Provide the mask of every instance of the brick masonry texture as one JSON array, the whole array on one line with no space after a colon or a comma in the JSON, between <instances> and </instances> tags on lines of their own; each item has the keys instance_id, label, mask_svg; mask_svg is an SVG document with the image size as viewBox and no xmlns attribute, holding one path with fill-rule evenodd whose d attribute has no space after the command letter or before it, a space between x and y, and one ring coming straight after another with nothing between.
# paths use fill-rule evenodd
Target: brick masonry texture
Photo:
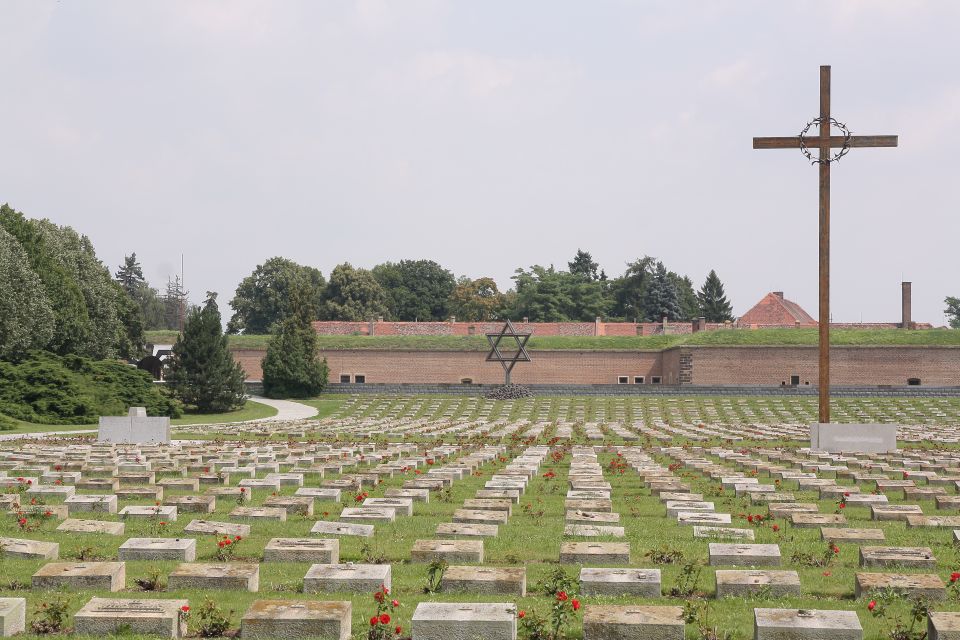
<instances>
[{"instance_id":1,"label":"brick masonry texture","mask_svg":"<svg viewBox=\"0 0 960 640\"><path fill-rule=\"evenodd\" d=\"M817 384L817 348L813 346L776 347L768 346L682 346L659 351L531 351L532 363L518 363L512 374L512 382L529 385L616 385L620 376L627 376L630 384L640 375L648 385L656 375L666 385L688 384L700 386L733 385L779 386L793 375L800 375L800 386ZM331 383L339 381L341 375L364 375L366 383L457 384L466 379L476 384L503 384L503 371L498 364L485 362L486 352L464 351L331 350L319 352L329 362ZM960 386L960 348L932 346L832 347L832 384L844 386L877 385L906 385L909 378L918 378L923 386ZM234 350L234 355L246 372L248 380L261 380L260 362L264 354L263 350Z\"/></svg>"}]
</instances>

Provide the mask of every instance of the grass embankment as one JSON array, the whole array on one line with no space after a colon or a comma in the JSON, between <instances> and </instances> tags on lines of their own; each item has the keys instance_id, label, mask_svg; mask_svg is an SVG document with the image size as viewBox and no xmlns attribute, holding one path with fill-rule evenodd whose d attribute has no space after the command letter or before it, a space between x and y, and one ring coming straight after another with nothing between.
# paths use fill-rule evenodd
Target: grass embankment
<instances>
[{"instance_id":1,"label":"grass embankment","mask_svg":"<svg viewBox=\"0 0 960 640\"><path fill-rule=\"evenodd\" d=\"M817 344L818 334L816 329L729 329L682 335L616 336L532 336L527 346L533 350L660 350L676 346L811 346ZM318 347L323 350L412 350L435 351L449 350L484 351L489 348L485 336L347 336L318 336ZM831 344L838 346L960 346L960 330L942 329L907 331L895 329L836 329L831 332ZM230 337L231 347L239 349L266 349L270 335L239 335ZM175 332L147 332L148 340L155 343L173 343L176 338Z\"/></svg>"}]
</instances>

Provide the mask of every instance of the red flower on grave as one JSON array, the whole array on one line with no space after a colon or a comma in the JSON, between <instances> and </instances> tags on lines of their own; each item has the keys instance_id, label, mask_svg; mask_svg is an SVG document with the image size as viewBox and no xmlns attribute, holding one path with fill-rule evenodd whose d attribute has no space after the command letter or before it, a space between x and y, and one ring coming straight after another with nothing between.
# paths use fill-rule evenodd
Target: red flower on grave
<instances>
[{"instance_id":1,"label":"red flower on grave","mask_svg":"<svg viewBox=\"0 0 960 640\"><path fill-rule=\"evenodd\" d=\"M400 602L398 600L394 599L393 601L392 599L391 606L395 608L396 608L400 606Z\"/></svg>"},{"instance_id":2,"label":"red flower on grave","mask_svg":"<svg viewBox=\"0 0 960 640\"><path fill-rule=\"evenodd\" d=\"M167 524L167 522L165 521L161 521L160 523L159 521L159 526L166 526Z\"/></svg>"},{"instance_id":3,"label":"red flower on grave","mask_svg":"<svg viewBox=\"0 0 960 640\"><path fill-rule=\"evenodd\" d=\"M52 516L52 512L48 510L44 512L44 514L47 518L48 517Z\"/></svg>"},{"instance_id":4,"label":"red flower on grave","mask_svg":"<svg viewBox=\"0 0 960 640\"><path fill-rule=\"evenodd\" d=\"M190 607L187 605L183 605L180 609L183 613L187 613L190 611Z\"/></svg>"},{"instance_id":5,"label":"red flower on grave","mask_svg":"<svg viewBox=\"0 0 960 640\"><path fill-rule=\"evenodd\" d=\"M844 509L846 506L847 505L843 502L842 502L837 506L841 509Z\"/></svg>"},{"instance_id":6,"label":"red flower on grave","mask_svg":"<svg viewBox=\"0 0 960 640\"><path fill-rule=\"evenodd\" d=\"M567 593L564 591L559 591L557 594L557 600L560 601L565 601L569 598L568 597Z\"/></svg>"},{"instance_id":7,"label":"red flower on grave","mask_svg":"<svg viewBox=\"0 0 960 640\"><path fill-rule=\"evenodd\" d=\"M876 602L875 600L871 600L868 604L867 606L868 610L872 611L874 610L876 606Z\"/></svg>"},{"instance_id":8,"label":"red flower on grave","mask_svg":"<svg viewBox=\"0 0 960 640\"><path fill-rule=\"evenodd\" d=\"M520 610L518 613L518 618L523 619L526 615L526 614L524 610Z\"/></svg>"},{"instance_id":9,"label":"red flower on grave","mask_svg":"<svg viewBox=\"0 0 960 640\"><path fill-rule=\"evenodd\" d=\"M823 576L828 577L832 575L833 574L829 571L824 571L822 574Z\"/></svg>"},{"instance_id":10,"label":"red flower on grave","mask_svg":"<svg viewBox=\"0 0 960 640\"><path fill-rule=\"evenodd\" d=\"M779 526L776 524L775 524L771 526L772 530L775 533L779 531Z\"/></svg>"},{"instance_id":11,"label":"red flower on grave","mask_svg":"<svg viewBox=\"0 0 960 640\"><path fill-rule=\"evenodd\" d=\"M903 478L905 479L909 478L909 472L905 471L903 473Z\"/></svg>"},{"instance_id":12,"label":"red flower on grave","mask_svg":"<svg viewBox=\"0 0 960 640\"><path fill-rule=\"evenodd\" d=\"M235 542L238 542L242 540L242 538L240 535L236 535L234 539Z\"/></svg>"},{"instance_id":13,"label":"red flower on grave","mask_svg":"<svg viewBox=\"0 0 960 640\"><path fill-rule=\"evenodd\" d=\"M572 599L571 602L572 607L574 611L575 611L579 610L580 606L580 601L577 599Z\"/></svg>"},{"instance_id":14,"label":"red flower on grave","mask_svg":"<svg viewBox=\"0 0 960 640\"><path fill-rule=\"evenodd\" d=\"M400 635L402 632L402 627L398 625L395 629L395 633L396 635Z\"/></svg>"},{"instance_id":15,"label":"red flower on grave","mask_svg":"<svg viewBox=\"0 0 960 640\"><path fill-rule=\"evenodd\" d=\"M950 576L950 582L953 583L958 581L956 580L960 580L960 572L952 572Z\"/></svg>"},{"instance_id":16,"label":"red flower on grave","mask_svg":"<svg viewBox=\"0 0 960 640\"><path fill-rule=\"evenodd\" d=\"M389 614L385 613L384 613L379 616L379 621L380 623L385 625L389 624L391 618L390 618Z\"/></svg>"},{"instance_id":17,"label":"red flower on grave","mask_svg":"<svg viewBox=\"0 0 960 640\"><path fill-rule=\"evenodd\" d=\"M377 616L373 616L370 620L370 625L372 626L376 626L378 623L378 618Z\"/></svg>"},{"instance_id":18,"label":"red flower on grave","mask_svg":"<svg viewBox=\"0 0 960 640\"><path fill-rule=\"evenodd\" d=\"M834 554L838 554L840 551L839 547L835 545L833 545L832 548L832 550Z\"/></svg>"},{"instance_id":19,"label":"red flower on grave","mask_svg":"<svg viewBox=\"0 0 960 640\"><path fill-rule=\"evenodd\" d=\"M222 548L226 545L224 545L224 541L219 541L218 543L218 547L221 548Z\"/></svg>"},{"instance_id":20,"label":"red flower on grave","mask_svg":"<svg viewBox=\"0 0 960 640\"><path fill-rule=\"evenodd\" d=\"M850 492L844 492L844 497L848 497L850 496Z\"/></svg>"},{"instance_id":21,"label":"red flower on grave","mask_svg":"<svg viewBox=\"0 0 960 640\"><path fill-rule=\"evenodd\" d=\"M246 492L246 488L242 487L240 489L240 493L243 494Z\"/></svg>"}]
</instances>

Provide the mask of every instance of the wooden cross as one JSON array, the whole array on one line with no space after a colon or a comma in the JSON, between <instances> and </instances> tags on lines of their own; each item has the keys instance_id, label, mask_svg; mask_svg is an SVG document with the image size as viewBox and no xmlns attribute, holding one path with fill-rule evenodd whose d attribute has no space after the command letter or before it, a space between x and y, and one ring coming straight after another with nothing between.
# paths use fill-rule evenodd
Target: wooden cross
<instances>
[{"instance_id":1,"label":"wooden cross","mask_svg":"<svg viewBox=\"0 0 960 640\"><path fill-rule=\"evenodd\" d=\"M819 157L815 162L819 164L819 423L830 423L830 350L829 270L830 246L830 163L839 157L830 158L831 148L842 148L844 153L848 148L873 147L898 147L898 135L880 136L831 136L831 125L835 122L831 118L831 69L829 65L820 66L820 116L814 122L819 124L819 137L753 137L753 149L819 149Z\"/></svg>"}]
</instances>

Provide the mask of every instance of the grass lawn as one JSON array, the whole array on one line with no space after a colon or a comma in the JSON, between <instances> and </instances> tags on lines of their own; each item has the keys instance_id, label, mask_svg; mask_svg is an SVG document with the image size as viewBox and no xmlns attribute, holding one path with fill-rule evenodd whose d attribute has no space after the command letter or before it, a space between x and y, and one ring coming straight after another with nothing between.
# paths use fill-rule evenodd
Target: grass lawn
<instances>
[{"instance_id":1,"label":"grass lawn","mask_svg":"<svg viewBox=\"0 0 960 640\"><path fill-rule=\"evenodd\" d=\"M266 418L276 415L277 409L252 400L247 400L242 408L231 412L206 414L194 413L186 414L182 417L170 421L172 425L182 425L205 424L228 422L238 422Z\"/></svg>"},{"instance_id":2,"label":"grass lawn","mask_svg":"<svg viewBox=\"0 0 960 640\"><path fill-rule=\"evenodd\" d=\"M345 396L332 396L328 397L322 397L304 400L297 400L297 402L317 408L318 412L314 419L322 419L335 414L341 410L344 405L349 399Z\"/></svg>"},{"instance_id":3,"label":"grass lawn","mask_svg":"<svg viewBox=\"0 0 960 640\"><path fill-rule=\"evenodd\" d=\"M534 350L660 350L678 345L701 346L738 346L817 345L817 329L730 329L682 335L618 336L601 337L553 336L532 337L527 345ZM318 348L326 350L353 350L364 349L437 351L444 350L486 351L489 347L485 336L318 336ZM942 329L907 331L895 329L836 329L831 332L831 344L839 346L887 346L891 345L930 346L960 346L960 330ZM270 336L265 335L241 335L229 337L232 347L243 349L265 349ZM147 332L148 342L165 343L174 341L177 334L169 332Z\"/></svg>"}]
</instances>

